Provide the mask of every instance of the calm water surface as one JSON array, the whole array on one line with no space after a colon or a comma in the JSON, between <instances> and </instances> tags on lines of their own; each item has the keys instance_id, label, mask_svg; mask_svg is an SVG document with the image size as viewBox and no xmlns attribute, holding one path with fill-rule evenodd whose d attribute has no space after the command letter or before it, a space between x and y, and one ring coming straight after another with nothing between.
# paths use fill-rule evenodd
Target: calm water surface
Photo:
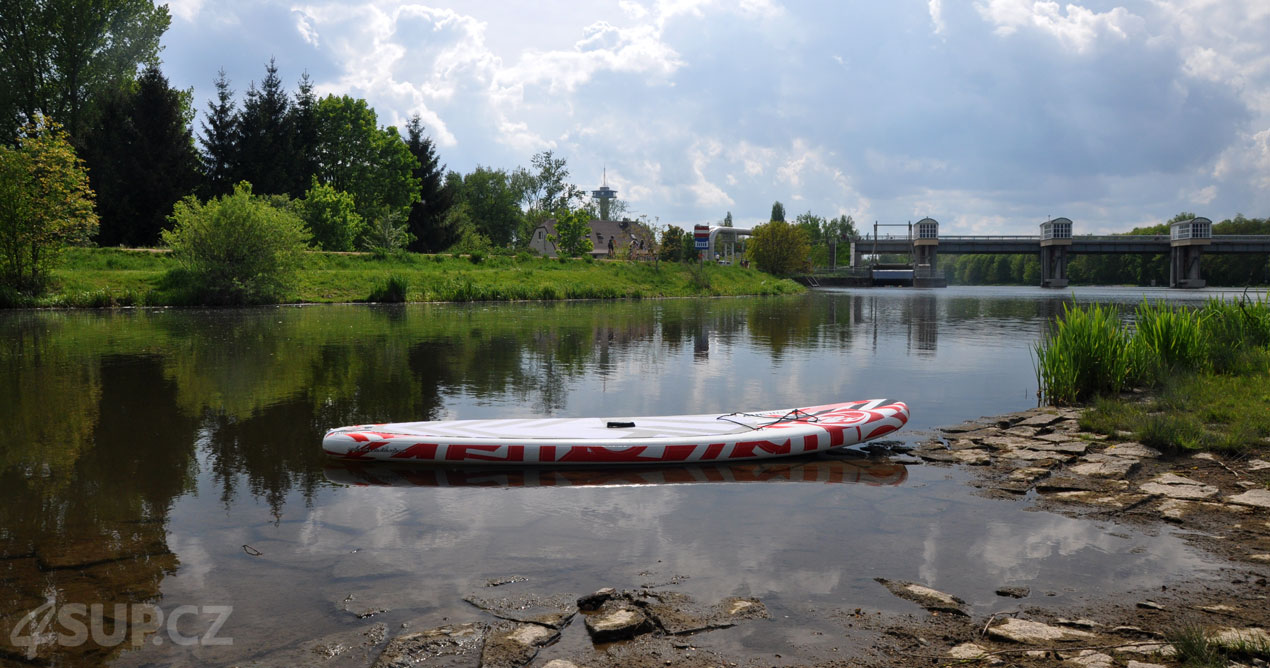
<instances>
[{"instance_id":1,"label":"calm water surface","mask_svg":"<svg viewBox=\"0 0 1270 668\"><path fill-rule=\"evenodd\" d=\"M147 642L140 649L85 646L44 653L60 663L244 662L327 633L367 624L352 613L377 608L387 623L476 619L479 613L461 599L492 578L522 576L522 591L576 594L599 588L665 584L708 602L732 595L760 596L776 614L810 620L818 608L914 610L873 583L875 576L917 580L961 596L982 614L1004 605L992 592L1000 584L1025 584L1062 602L1095 590L1114 593L1186 578L1210 568L1178 539L1026 510L1026 504L975 497L960 471L832 456L758 465L641 471L450 472L348 468L326 461L318 447L325 429L345 424L451 418L631 415L767 409L879 397L908 401L913 418L900 437L971 418L1030 408L1037 402L1031 348L1066 300L1135 304L1143 298L1199 301L1215 293L1117 289L951 288L820 291L801 297L557 304L285 307L222 311L21 312L0 314L0 421L8 434L0 449L0 651L23 615L45 603L153 603L168 611L182 605L234 607L219 636L233 638L232 646L188 647ZM736 634L738 644L769 647L783 641L758 625ZM192 614L180 625L189 636L209 629L214 615Z\"/></svg>"}]
</instances>

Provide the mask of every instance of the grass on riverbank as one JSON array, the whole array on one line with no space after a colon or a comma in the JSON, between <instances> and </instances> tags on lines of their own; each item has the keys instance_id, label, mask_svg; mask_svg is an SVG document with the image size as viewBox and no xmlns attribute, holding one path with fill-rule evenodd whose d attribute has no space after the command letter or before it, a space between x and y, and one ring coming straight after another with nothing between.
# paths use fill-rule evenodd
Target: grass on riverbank
<instances>
[{"instance_id":1,"label":"grass on riverbank","mask_svg":"<svg viewBox=\"0 0 1270 668\"><path fill-rule=\"evenodd\" d=\"M423 301L494 301L792 294L804 290L798 283L738 266L613 261L557 260L528 256L461 256L404 254L383 259L367 254L308 253L289 302ZM41 298L28 298L9 293L0 295L0 307L96 307L142 305L180 305L186 303L179 287L164 278L177 264L168 254L159 252L77 248L68 250L62 268L55 273L52 290Z\"/></svg>"},{"instance_id":2,"label":"grass on riverbank","mask_svg":"<svg viewBox=\"0 0 1270 668\"><path fill-rule=\"evenodd\" d=\"M1081 419L1082 429L1105 434L1131 433L1135 440L1165 452L1216 450L1237 453L1270 446L1270 300L1228 302L1212 298L1200 309L1143 302L1136 308L1132 324L1124 324L1114 306L1065 307L1051 335L1036 346L1037 374L1044 399L1055 405L1094 402ZM1132 387L1151 391L1141 396L1119 394Z\"/></svg>"}]
</instances>

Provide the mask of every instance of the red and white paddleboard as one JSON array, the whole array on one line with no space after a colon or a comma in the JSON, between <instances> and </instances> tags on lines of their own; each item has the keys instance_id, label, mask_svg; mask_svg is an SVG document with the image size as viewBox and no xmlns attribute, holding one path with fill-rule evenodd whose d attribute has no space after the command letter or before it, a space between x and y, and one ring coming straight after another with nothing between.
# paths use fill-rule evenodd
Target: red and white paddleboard
<instances>
[{"instance_id":1,"label":"red and white paddleboard","mask_svg":"<svg viewBox=\"0 0 1270 668\"><path fill-rule=\"evenodd\" d=\"M904 403L878 399L801 408L721 414L609 418L563 418L436 421L352 426L329 430L322 441L326 454L344 459L474 465L601 464L645 464L752 460L819 452L865 442L900 429L908 420L909 410Z\"/></svg>"}]
</instances>

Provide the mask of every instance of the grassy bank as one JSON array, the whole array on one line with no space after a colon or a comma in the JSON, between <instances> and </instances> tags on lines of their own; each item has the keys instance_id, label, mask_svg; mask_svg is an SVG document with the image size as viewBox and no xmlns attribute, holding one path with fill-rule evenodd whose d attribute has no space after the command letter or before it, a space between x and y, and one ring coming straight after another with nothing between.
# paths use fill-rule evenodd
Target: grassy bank
<instances>
[{"instance_id":1,"label":"grassy bank","mask_svg":"<svg viewBox=\"0 0 1270 668\"><path fill-rule=\"evenodd\" d=\"M367 254L308 253L296 286L286 302L315 302L398 301L491 301L756 295L791 294L804 290L798 283L739 266L697 265L671 263L571 260L563 261L526 256L462 256L406 254L382 259ZM55 273L50 293L36 299L0 294L0 305L24 307L90 307L144 305L182 305L181 290L165 277L177 264L166 253L113 249L69 249L61 269Z\"/></svg>"},{"instance_id":2,"label":"grassy bank","mask_svg":"<svg viewBox=\"0 0 1270 668\"><path fill-rule=\"evenodd\" d=\"M1057 405L1092 402L1092 407L1081 419L1083 429L1111 435L1129 433L1139 442L1164 451L1220 450L1238 452L1270 448L1270 300L1225 301L1213 299L1200 308L1142 302L1127 323L1115 308L1096 305L1083 308L1066 307L1050 335L1036 346L1037 375L1044 400Z\"/></svg>"}]
</instances>

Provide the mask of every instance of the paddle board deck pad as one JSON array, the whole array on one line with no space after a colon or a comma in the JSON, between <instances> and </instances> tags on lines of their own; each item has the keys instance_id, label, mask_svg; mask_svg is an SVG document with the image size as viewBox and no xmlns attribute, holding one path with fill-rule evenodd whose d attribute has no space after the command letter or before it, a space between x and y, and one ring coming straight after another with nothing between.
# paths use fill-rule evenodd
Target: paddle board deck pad
<instances>
[{"instance_id":1,"label":"paddle board deck pad","mask_svg":"<svg viewBox=\"0 0 1270 668\"><path fill-rule=\"evenodd\" d=\"M906 423L910 412L904 403L878 399L799 408L722 414L638 417L456 420L350 426L329 430L322 441L326 454L344 459L465 465L661 464L752 460L819 452L859 444L895 431Z\"/></svg>"}]
</instances>

